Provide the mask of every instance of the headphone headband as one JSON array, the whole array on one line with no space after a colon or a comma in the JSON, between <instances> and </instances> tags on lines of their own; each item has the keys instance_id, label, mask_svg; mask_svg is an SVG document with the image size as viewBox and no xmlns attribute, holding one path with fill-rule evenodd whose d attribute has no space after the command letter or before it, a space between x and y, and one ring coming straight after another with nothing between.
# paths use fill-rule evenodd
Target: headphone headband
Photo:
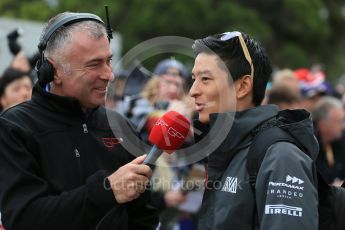
<instances>
[{"instance_id":1,"label":"headphone headband","mask_svg":"<svg viewBox=\"0 0 345 230\"><path fill-rule=\"evenodd\" d=\"M82 21L94 21L99 23L105 26L105 24L100 17L96 15L88 13L70 13L59 18L48 27L47 30L40 40L38 47L41 58L37 61L36 66L37 75L39 80L39 82L42 86L54 80L54 68L44 56L44 51L46 47L49 40L58 29L64 26L68 26L75 23ZM108 25L107 32L109 43L112 36L112 31L110 27L109 21L108 19Z\"/></svg>"},{"instance_id":2,"label":"headphone headband","mask_svg":"<svg viewBox=\"0 0 345 230\"><path fill-rule=\"evenodd\" d=\"M104 23L101 18L96 15L88 13L72 13L74 14L69 14L59 19L51 25L47 32L42 36L38 45L38 48L41 54L42 53L44 49L45 50L47 43L51 37L60 27L69 25L82 21L95 21L104 25Z\"/></svg>"}]
</instances>

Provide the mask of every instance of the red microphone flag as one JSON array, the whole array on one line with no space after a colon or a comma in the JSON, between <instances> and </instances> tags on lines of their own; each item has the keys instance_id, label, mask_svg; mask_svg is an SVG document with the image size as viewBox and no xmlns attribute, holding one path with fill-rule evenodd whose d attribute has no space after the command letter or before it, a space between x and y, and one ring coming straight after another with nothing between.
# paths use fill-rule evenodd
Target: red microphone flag
<instances>
[{"instance_id":1,"label":"red microphone flag","mask_svg":"<svg viewBox=\"0 0 345 230\"><path fill-rule=\"evenodd\" d=\"M162 116L155 124L152 129L150 133L149 139L152 144L156 145L159 149L167 151L167 150L172 151L179 149L182 144L183 144L185 139L189 132L190 127L190 123L188 119L182 115L174 111L169 111Z\"/></svg>"}]
</instances>

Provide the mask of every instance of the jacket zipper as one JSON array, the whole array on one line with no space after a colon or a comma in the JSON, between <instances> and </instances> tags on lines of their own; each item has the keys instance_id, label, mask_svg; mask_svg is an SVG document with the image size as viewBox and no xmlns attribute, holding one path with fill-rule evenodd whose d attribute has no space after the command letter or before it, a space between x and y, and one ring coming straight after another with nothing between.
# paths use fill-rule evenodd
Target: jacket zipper
<instances>
[{"instance_id":1,"label":"jacket zipper","mask_svg":"<svg viewBox=\"0 0 345 230\"><path fill-rule=\"evenodd\" d=\"M82 125L83 131L84 133L88 133L88 129L86 123L83 123Z\"/></svg>"},{"instance_id":2,"label":"jacket zipper","mask_svg":"<svg viewBox=\"0 0 345 230\"><path fill-rule=\"evenodd\" d=\"M76 158L77 164L77 168L79 175L80 182L84 181L83 180L83 175L81 161L80 157L81 157L79 150L76 148L75 147L74 152Z\"/></svg>"},{"instance_id":3,"label":"jacket zipper","mask_svg":"<svg viewBox=\"0 0 345 230\"><path fill-rule=\"evenodd\" d=\"M74 150L76 158L80 158L80 154L78 150L79 149L76 149Z\"/></svg>"},{"instance_id":4,"label":"jacket zipper","mask_svg":"<svg viewBox=\"0 0 345 230\"><path fill-rule=\"evenodd\" d=\"M80 176L81 180L84 181L85 174L87 174L86 172L88 171L86 166L85 165L86 163L87 165L87 154L88 150L87 145L88 134L89 132L88 128L87 121L90 115L90 113L85 114L83 113L81 117L82 125L82 133L85 135L81 135L82 146L79 146L82 153L83 151L84 155L83 159L81 159L81 155L79 151L76 149L75 155L78 161L78 164ZM84 166L85 166L85 168L83 167ZM84 171L83 168L85 169Z\"/></svg>"},{"instance_id":5,"label":"jacket zipper","mask_svg":"<svg viewBox=\"0 0 345 230\"><path fill-rule=\"evenodd\" d=\"M84 166L86 162L85 163L87 157L85 154L87 153L87 149L86 145L87 141L86 142L87 136L89 132L87 124L85 117L83 118L82 127L82 131L84 135L81 135L82 141L82 146L79 147L82 149L80 149L82 153L84 150L84 158L82 159L79 157L81 156L80 152L76 149L75 155L78 161L79 165L78 164L80 176L84 182L85 171L84 173L83 166Z\"/></svg>"}]
</instances>

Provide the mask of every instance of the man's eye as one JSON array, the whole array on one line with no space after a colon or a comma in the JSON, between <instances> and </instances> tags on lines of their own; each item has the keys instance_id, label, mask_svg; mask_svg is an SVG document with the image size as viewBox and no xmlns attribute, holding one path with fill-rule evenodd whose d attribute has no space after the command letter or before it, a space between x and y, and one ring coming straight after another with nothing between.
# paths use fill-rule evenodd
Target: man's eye
<instances>
[{"instance_id":1,"label":"man's eye","mask_svg":"<svg viewBox=\"0 0 345 230\"><path fill-rule=\"evenodd\" d=\"M100 63L101 62L93 62L87 65L87 66L91 68L97 67Z\"/></svg>"},{"instance_id":2,"label":"man's eye","mask_svg":"<svg viewBox=\"0 0 345 230\"><path fill-rule=\"evenodd\" d=\"M109 65L111 63L112 59L113 58L111 58L107 60L107 64Z\"/></svg>"}]
</instances>

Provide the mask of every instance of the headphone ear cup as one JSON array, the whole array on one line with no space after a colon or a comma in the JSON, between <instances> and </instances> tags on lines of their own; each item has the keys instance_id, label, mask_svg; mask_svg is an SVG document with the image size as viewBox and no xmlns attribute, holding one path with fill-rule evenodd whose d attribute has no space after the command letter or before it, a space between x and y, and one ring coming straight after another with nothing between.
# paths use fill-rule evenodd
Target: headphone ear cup
<instances>
[{"instance_id":1,"label":"headphone ear cup","mask_svg":"<svg viewBox=\"0 0 345 230\"><path fill-rule=\"evenodd\" d=\"M52 81L53 81L54 77L54 69L51 63L50 63L45 57L43 61L39 60L40 63L37 63L38 69L37 67L37 72L39 81L42 85L46 84Z\"/></svg>"}]
</instances>

